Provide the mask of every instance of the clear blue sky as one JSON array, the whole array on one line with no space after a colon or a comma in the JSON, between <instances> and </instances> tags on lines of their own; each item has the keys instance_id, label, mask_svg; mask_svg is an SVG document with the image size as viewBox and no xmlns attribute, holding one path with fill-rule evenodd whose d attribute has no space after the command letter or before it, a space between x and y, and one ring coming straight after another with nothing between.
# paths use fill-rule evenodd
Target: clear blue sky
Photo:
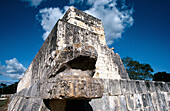
<instances>
[{"instance_id":1,"label":"clear blue sky","mask_svg":"<svg viewBox=\"0 0 170 111\"><path fill-rule=\"evenodd\" d=\"M64 7L73 5L79 9L85 11L85 10L91 14L93 14L100 18L104 21L105 30L109 30L106 34L108 41L109 47L115 47L115 52L120 54L121 58L129 56L138 61L142 63L147 63L151 65L155 72L162 71L170 72L170 38L169 34L170 30L170 1L168 0L117 0L117 2L112 2L117 4L110 8L112 0L105 0L109 2L98 3L98 1L94 0L41 0L38 2L34 2L37 0L0 0L0 15L1 13L0 22L0 74L0 82L5 82L17 81L18 76L22 74L29 65L40 48L44 41L42 37L44 33L50 31L52 26L49 28L44 27L50 24L47 22L51 21L55 22L55 20L51 19L54 15L57 18L58 17L65 12ZM108 16L111 15L115 17L116 12L111 12L119 9L119 15L124 17L124 13L128 15L128 19L124 19L123 18L124 22L117 21L117 19L113 20ZM46 18L42 15L49 13ZM119 1L121 1L121 5L119 6ZM102 14L106 15L105 17L102 17ZM56 16L55 13L50 13L56 11ZM102 3L104 8L102 10ZM46 19L48 16L50 20ZM107 25L111 22L110 26ZM103 14L98 13L100 12Z\"/></svg>"}]
</instances>

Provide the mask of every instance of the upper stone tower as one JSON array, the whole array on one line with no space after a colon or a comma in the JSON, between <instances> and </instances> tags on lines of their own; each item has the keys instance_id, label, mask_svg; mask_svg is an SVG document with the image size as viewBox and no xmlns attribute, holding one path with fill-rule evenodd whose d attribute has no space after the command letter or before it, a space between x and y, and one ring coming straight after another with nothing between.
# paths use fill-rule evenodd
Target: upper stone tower
<instances>
[{"instance_id":1,"label":"upper stone tower","mask_svg":"<svg viewBox=\"0 0 170 111\"><path fill-rule=\"evenodd\" d=\"M104 78L125 79L129 79L128 75L118 54L113 52L106 44L105 37L104 29L101 20L90 15L75 8L71 6L60 21L65 22L67 23L65 31L66 36L61 37L61 41L57 43L61 45L59 46L66 46L70 44L79 43L88 44L92 46L96 49L98 53L98 57L96 65L96 71L94 77ZM62 41L68 41L66 44Z\"/></svg>"},{"instance_id":2,"label":"upper stone tower","mask_svg":"<svg viewBox=\"0 0 170 111\"><path fill-rule=\"evenodd\" d=\"M65 14L62 19L62 21L64 21L72 24L87 30L98 34L99 35L99 39L102 44L105 45L106 45L104 30L102 23L102 21L101 20L90 15L77 9L72 6L71 6Z\"/></svg>"},{"instance_id":3,"label":"upper stone tower","mask_svg":"<svg viewBox=\"0 0 170 111\"><path fill-rule=\"evenodd\" d=\"M113 52L113 50L109 48L106 44L105 39L104 29L102 23L102 21L92 16L73 7L70 7L63 17L63 18L58 21L47 38L30 65L20 81L18 87L17 92L32 85L43 79L48 79L57 76L59 73L64 71L69 68L72 69L78 69L82 71L91 70L92 72L81 72L77 70L72 73L74 75L82 75L80 73L86 75L86 73L90 74L91 77L96 78L100 78L123 79L129 79L128 75L118 54Z\"/></svg>"}]
</instances>

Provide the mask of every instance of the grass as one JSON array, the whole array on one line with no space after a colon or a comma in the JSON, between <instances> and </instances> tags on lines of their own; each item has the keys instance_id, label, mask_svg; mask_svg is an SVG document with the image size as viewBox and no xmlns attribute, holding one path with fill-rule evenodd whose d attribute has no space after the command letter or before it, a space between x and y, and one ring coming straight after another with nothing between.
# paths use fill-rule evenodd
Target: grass
<instances>
[{"instance_id":1,"label":"grass","mask_svg":"<svg viewBox=\"0 0 170 111\"><path fill-rule=\"evenodd\" d=\"M8 101L9 100L0 100L0 107L2 107L6 105Z\"/></svg>"},{"instance_id":2,"label":"grass","mask_svg":"<svg viewBox=\"0 0 170 111\"><path fill-rule=\"evenodd\" d=\"M9 98L5 99L7 100L0 100L0 111L7 111L9 100Z\"/></svg>"}]
</instances>

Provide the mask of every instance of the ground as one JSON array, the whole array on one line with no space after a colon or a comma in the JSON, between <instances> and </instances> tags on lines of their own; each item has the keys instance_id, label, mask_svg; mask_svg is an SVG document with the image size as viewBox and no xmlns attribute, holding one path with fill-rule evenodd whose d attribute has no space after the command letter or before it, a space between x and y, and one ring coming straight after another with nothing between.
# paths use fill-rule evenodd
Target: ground
<instances>
[{"instance_id":1,"label":"ground","mask_svg":"<svg viewBox=\"0 0 170 111\"><path fill-rule=\"evenodd\" d=\"M0 98L0 111L7 111L9 101L9 97L5 98L7 99Z\"/></svg>"}]
</instances>

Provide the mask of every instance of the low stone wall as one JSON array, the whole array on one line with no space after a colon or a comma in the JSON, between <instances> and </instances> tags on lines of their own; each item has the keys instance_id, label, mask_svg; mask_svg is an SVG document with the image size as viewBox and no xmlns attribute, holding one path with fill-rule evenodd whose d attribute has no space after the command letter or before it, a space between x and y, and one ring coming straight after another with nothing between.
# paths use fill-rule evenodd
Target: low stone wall
<instances>
[{"instance_id":1,"label":"low stone wall","mask_svg":"<svg viewBox=\"0 0 170 111\"><path fill-rule=\"evenodd\" d=\"M87 105L79 105L83 111L169 111L170 109L170 82L167 83L163 82L148 81L128 80L122 80L106 79L102 79L102 80L104 87L104 93L102 98L97 99L93 99L89 102L89 106L88 103L84 102ZM35 96L24 95L27 93L25 91L21 91L11 96L12 99L8 108L8 111L14 111L12 110L19 111L24 111L22 110L29 111L49 111L48 107L42 98ZM74 104L80 103L84 101L82 100L78 101L80 102L75 102ZM93 110L89 110L86 106L93 108L91 109Z\"/></svg>"},{"instance_id":2,"label":"low stone wall","mask_svg":"<svg viewBox=\"0 0 170 111\"><path fill-rule=\"evenodd\" d=\"M93 111L169 111L170 109L170 82L166 83L164 82L148 81L128 80L119 80L107 79L103 79L104 89L104 94L102 98L98 99L93 99L90 103L93 109Z\"/></svg>"}]
</instances>

